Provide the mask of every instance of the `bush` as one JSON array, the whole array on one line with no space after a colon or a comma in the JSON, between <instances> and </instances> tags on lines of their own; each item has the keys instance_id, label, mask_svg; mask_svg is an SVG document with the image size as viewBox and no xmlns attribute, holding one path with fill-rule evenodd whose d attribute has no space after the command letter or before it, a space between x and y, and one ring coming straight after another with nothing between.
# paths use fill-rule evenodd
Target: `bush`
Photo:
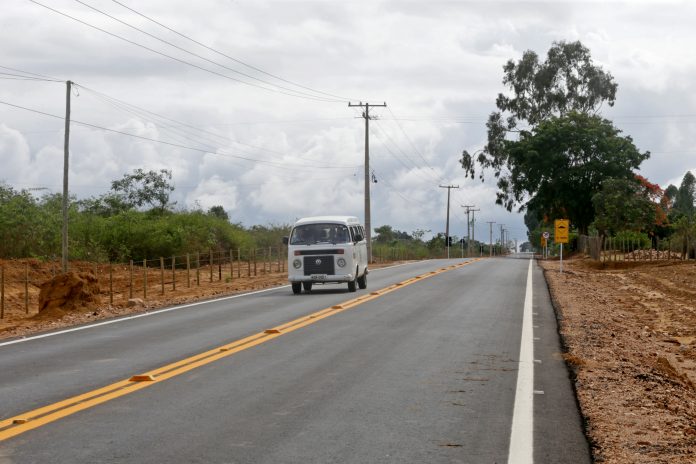
<instances>
[{"instance_id":1,"label":"bush","mask_svg":"<svg viewBox=\"0 0 696 464\"><path fill-rule=\"evenodd\" d=\"M629 231L620 231L612 239L616 242L616 246L628 252L638 249L646 249L651 247L651 241L647 234L639 232Z\"/></svg>"}]
</instances>

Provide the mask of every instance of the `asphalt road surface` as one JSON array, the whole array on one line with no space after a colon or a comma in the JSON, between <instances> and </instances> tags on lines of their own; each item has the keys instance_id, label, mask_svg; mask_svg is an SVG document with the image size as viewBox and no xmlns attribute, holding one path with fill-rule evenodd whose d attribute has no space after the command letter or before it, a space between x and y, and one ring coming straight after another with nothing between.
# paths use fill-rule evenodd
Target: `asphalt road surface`
<instances>
[{"instance_id":1,"label":"asphalt road surface","mask_svg":"<svg viewBox=\"0 0 696 464\"><path fill-rule=\"evenodd\" d=\"M34 338L0 343L0 463L448 463L590 463L589 453L568 374L561 358L556 322L541 271L528 259L495 258L479 260L425 261L371 272L367 289L348 294L344 286L317 286L311 294L293 295L289 287L174 308L140 317ZM525 337L529 338L533 362L525 362ZM136 374L153 374L144 381L128 380ZM523 330L526 299L529 318L528 331Z\"/></svg>"}]
</instances>

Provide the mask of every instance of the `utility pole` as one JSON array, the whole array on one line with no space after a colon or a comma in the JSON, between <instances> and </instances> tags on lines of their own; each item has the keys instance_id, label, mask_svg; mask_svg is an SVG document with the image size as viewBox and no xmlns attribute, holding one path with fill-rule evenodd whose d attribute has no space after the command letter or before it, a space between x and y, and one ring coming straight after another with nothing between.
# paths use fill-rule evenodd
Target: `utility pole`
<instances>
[{"instance_id":1,"label":"utility pole","mask_svg":"<svg viewBox=\"0 0 696 464\"><path fill-rule=\"evenodd\" d=\"M68 80L66 83L66 110L65 123L64 146L64 159L63 182L62 211L62 256L61 261L63 274L68 271L68 213L69 195L68 190L69 154L70 109L71 99L71 90L72 82Z\"/></svg>"},{"instance_id":2,"label":"utility pole","mask_svg":"<svg viewBox=\"0 0 696 464\"><path fill-rule=\"evenodd\" d=\"M447 188L448 192L447 197L447 201L446 224L446 231L445 244L447 256L448 260L450 256L449 251L449 225L450 203L450 193L452 188L458 189L459 186L452 185L442 186L444 185L439 185L440 188Z\"/></svg>"},{"instance_id":3,"label":"utility pole","mask_svg":"<svg viewBox=\"0 0 696 464\"><path fill-rule=\"evenodd\" d=\"M500 224L500 237L501 249L500 254L503 255L503 249L504 231L503 227L504 229L505 224Z\"/></svg>"},{"instance_id":4,"label":"utility pole","mask_svg":"<svg viewBox=\"0 0 696 464\"><path fill-rule=\"evenodd\" d=\"M382 104L372 104L359 102L358 104L353 104L349 102L348 107L364 107L365 109L362 116L365 120L365 148L364 171L364 216L367 247L368 263L372 262L371 229L370 194L370 182L369 159L369 119L370 121L369 110L370 106L386 107L386 101Z\"/></svg>"},{"instance_id":5,"label":"utility pole","mask_svg":"<svg viewBox=\"0 0 696 464\"><path fill-rule=\"evenodd\" d=\"M459 205L462 207L466 209L467 221L467 236L466 234L467 240L467 257L469 257L470 253L470 225L469 216L470 208L472 208L476 205Z\"/></svg>"},{"instance_id":6,"label":"utility pole","mask_svg":"<svg viewBox=\"0 0 696 464\"><path fill-rule=\"evenodd\" d=\"M480 211L480 209L471 209L472 214L471 231L471 242L475 242L475 213L476 211Z\"/></svg>"},{"instance_id":7,"label":"utility pole","mask_svg":"<svg viewBox=\"0 0 696 464\"><path fill-rule=\"evenodd\" d=\"M487 221L487 222L489 225L489 257L492 257L493 253L492 248L493 247L492 240L492 227L495 222L493 221Z\"/></svg>"}]
</instances>

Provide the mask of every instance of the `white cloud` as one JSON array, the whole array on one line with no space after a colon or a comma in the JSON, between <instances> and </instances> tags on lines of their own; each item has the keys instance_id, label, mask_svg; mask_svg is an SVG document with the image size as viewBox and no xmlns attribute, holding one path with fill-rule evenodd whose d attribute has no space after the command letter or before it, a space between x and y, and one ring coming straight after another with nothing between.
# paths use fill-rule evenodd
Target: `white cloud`
<instances>
[{"instance_id":1,"label":"white cloud","mask_svg":"<svg viewBox=\"0 0 696 464\"><path fill-rule=\"evenodd\" d=\"M462 236L463 218L461 204L476 204L481 210L477 236L487 235L487 220L507 224L518 238L524 238L522 217L495 205L495 183L466 179L456 160L463 149L473 152L484 144L486 119L502 86L502 65L530 48L543 57L554 40L581 40L619 83L617 106L605 111L642 149L654 152L641 173L661 185L681 179L685 171L696 166L696 99L691 91L696 59L691 51L696 6L688 2L593 2L307 1L209 0L192 3L175 0L146 2L136 8L183 33L275 75L333 94L388 104L409 137L405 137L388 110L375 108L370 113L383 119L373 123L371 165L379 180L373 187L373 225L389 224L400 230L428 229L444 232L445 191L437 186L444 182L461 185L452 195L452 227ZM323 103L265 91L185 66L76 23L30 3L8 2L0 19L0 39L4 44L2 65L66 79L203 130L177 125L113 104L83 87L72 97L73 119L153 139L148 141L73 124L71 140L71 192L79 196L97 195L109 189L110 182L135 169L171 169L176 187L174 198L183 207L223 205L233 218L246 224L291 221L302 215L335 212L363 215L363 120L344 103ZM65 84L2 80L0 100L56 115L55 119L0 104L0 178L18 187L43 185L60 192L62 175L62 129L65 100ZM72 1L58 0L50 5L133 40L240 80L243 76L163 46ZM214 60L266 81L272 78L210 52L133 15L112 2L93 1L95 6ZM210 153L162 144L157 140L197 148ZM354 167L346 169L326 169L336 165Z\"/></svg>"}]
</instances>

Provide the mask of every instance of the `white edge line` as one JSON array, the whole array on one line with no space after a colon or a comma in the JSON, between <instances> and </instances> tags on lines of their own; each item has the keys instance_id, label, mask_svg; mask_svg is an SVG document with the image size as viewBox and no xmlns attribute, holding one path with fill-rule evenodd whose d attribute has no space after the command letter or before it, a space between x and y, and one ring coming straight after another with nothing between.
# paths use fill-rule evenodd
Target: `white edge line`
<instances>
[{"instance_id":1,"label":"white edge line","mask_svg":"<svg viewBox=\"0 0 696 464\"><path fill-rule=\"evenodd\" d=\"M529 263L523 312L522 331L520 346L519 364L515 397L508 458L508 464L533 464L533 434L534 370L534 357L532 308L533 304L532 266L533 260L529 259Z\"/></svg>"},{"instance_id":2,"label":"white edge line","mask_svg":"<svg viewBox=\"0 0 696 464\"><path fill-rule=\"evenodd\" d=\"M119 317L105 321L53 332L30 336L0 343L0 347L21 343L25 342L89 329L139 318L151 316L176 310L183 309L206 304L234 299L253 295L290 287L290 285L283 285L261 290L234 295L221 297L213 299L169 307L167 308L140 313L135 315ZM415 264L422 261L409 262L370 270L371 273L386 269Z\"/></svg>"}]
</instances>

